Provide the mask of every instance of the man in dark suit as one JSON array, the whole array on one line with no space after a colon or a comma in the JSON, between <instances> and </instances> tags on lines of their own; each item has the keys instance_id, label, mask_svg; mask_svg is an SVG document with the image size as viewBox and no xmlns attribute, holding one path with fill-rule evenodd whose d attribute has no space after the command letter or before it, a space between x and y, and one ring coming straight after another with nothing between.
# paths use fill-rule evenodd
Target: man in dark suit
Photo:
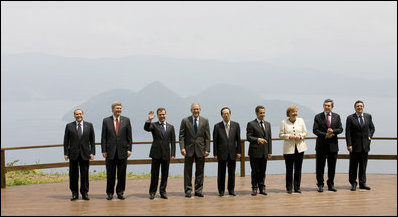
<instances>
[{"instance_id":1,"label":"man in dark suit","mask_svg":"<svg viewBox=\"0 0 398 217\"><path fill-rule=\"evenodd\" d=\"M166 122L166 108L157 108L157 115L160 122L152 123L151 122L154 117L153 111L149 112L148 119L145 123L144 128L147 132L152 132L153 140L149 156L152 158L151 175L151 182L149 192L149 197L152 201L154 199L156 194L158 183L160 165L161 167L161 177L160 192L161 198L168 199L166 191L169 168L170 160L175 158L176 147L175 146L175 133L174 126Z\"/></svg>"},{"instance_id":2,"label":"man in dark suit","mask_svg":"<svg viewBox=\"0 0 398 217\"><path fill-rule=\"evenodd\" d=\"M193 162L196 161L195 184L195 196L203 197L204 166L205 162L205 157L209 156L210 150L210 132L209 123L207 119L199 115L201 110L199 103L192 103L191 108L192 116L183 119L180 126L180 131L179 138L181 154L185 156L184 163L184 185L185 197L190 198L192 191L192 170Z\"/></svg>"},{"instance_id":3,"label":"man in dark suit","mask_svg":"<svg viewBox=\"0 0 398 217\"><path fill-rule=\"evenodd\" d=\"M79 169L80 165L81 182L80 187L80 191L84 200L89 200L88 194L89 188L89 160L94 160L95 150L95 136L94 129L92 123L87 122L83 120L83 111L80 109L76 109L74 112L74 116L76 121L70 123L66 125L64 139L64 156L65 160L69 160L69 168L70 190L72 191L72 195L71 200L78 200L78 189Z\"/></svg>"},{"instance_id":4,"label":"man in dark suit","mask_svg":"<svg viewBox=\"0 0 398 217\"><path fill-rule=\"evenodd\" d=\"M225 179L226 167L228 164L228 189L229 195L236 196L234 189L235 189L235 180L236 158L240 158L241 150L240 139L240 128L239 123L230 121L231 111L228 107L221 108L221 115L224 120L218 123L214 126L213 134L214 154L214 158L218 159L218 174L217 178L219 195L220 197L224 196L225 186Z\"/></svg>"},{"instance_id":5,"label":"man in dark suit","mask_svg":"<svg viewBox=\"0 0 398 217\"><path fill-rule=\"evenodd\" d=\"M267 158L271 160L272 154L272 140L271 127L270 122L264 121L265 113L265 106L257 106L255 110L257 118L247 124L247 140L250 142L248 155L250 156L251 173L252 187L252 196L256 196L258 188L260 190L260 194L267 195L265 183L265 177L267 162Z\"/></svg>"},{"instance_id":6,"label":"man in dark suit","mask_svg":"<svg viewBox=\"0 0 398 217\"><path fill-rule=\"evenodd\" d=\"M358 164L359 166L359 188L361 189L370 190L371 188L366 185L366 170L368 158L368 153L370 150L370 145L375 129L372 119L371 115L363 112L364 107L364 103L359 100L355 102L354 106L356 113L353 114L347 117L346 124L346 138L347 148L350 153L349 174L349 181L351 185L351 191L355 191L357 186L357 178Z\"/></svg>"},{"instance_id":7,"label":"man in dark suit","mask_svg":"<svg viewBox=\"0 0 398 217\"><path fill-rule=\"evenodd\" d=\"M127 158L130 157L132 149L132 133L131 124L129 118L121 116L122 108L122 104L117 102L112 104L112 109L113 115L103 119L101 146L103 157L106 158L107 182L107 186L106 190L107 196L106 200L112 200L114 192L116 173L117 171L117 175L118 183L117 181L116 191L118 199L124 200L125 198L123 194L125 190L126 180Z\"/></svg>"},{"instance_id":8,"label":"man in dark suit","mask_svg":"<svg viewBox=\"0 0 398 217\"><path fill-rule=\"evenodd\" d=\"M317 180L318 192L323 192L324 180L324 170L327 158L328 164L328 181L327 179L328 190L336 192L337 190L334 186L334 181L337 158L338 150L338 140L337 135L342 133L343 131L341 120L339 115L333 112L331 112L334 106L334 102L330 99L326 99L323 104L324 112L317 114L314 119L313 129L313 133L317 135L316 146L316 176Z\"/></svg>"}]
</instances>

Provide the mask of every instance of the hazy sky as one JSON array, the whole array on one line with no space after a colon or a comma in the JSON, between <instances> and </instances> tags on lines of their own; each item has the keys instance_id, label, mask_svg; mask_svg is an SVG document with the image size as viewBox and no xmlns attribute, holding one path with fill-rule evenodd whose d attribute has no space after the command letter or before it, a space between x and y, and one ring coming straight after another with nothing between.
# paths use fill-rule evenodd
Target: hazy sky
<instances>
[{"instance_id":1,"label":"hazy sky","mask_svg":"<svg viewBox=\"0 0 398 217\"><path fill-rule=\"evenodd\" d=\"M1 55L20 53L37 52L62 56L91 58L112 57L120 57L132 55L149 55L198 59L209 59L227 61L260 61L291 66L328 68L332 70L367 75L370 79L382 75L396 77L397 41L397 2L213 2L7 2L1 1ZM357 66L372 62L365 70Z\"/></svg>"}]
</instances>

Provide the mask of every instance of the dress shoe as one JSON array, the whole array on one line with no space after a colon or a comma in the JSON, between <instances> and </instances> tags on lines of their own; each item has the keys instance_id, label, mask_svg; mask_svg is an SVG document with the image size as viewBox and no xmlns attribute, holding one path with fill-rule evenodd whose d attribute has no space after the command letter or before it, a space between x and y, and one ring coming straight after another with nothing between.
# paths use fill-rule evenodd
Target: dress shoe
<instances>
[{"instance_id":1,"label":"dress shoe","mask_svg":"<svg viewBox=\"0 0 398 217\"><path fill-rule=\"evenodd\" d=\"M152 192L149 196L149 199L152 200L155 198L155 194L153 193Z\"/></svg>"},{"instance_id":2,"label":"dress shoe","mask_svg":"<svg viewBox=\"0 0 398 217\"><path fill-rule=\"evenodd\" d=\"M202 197L203 197L205 196L201 193L195 193L195 196Z\"/></svg>"},{"instance_id":3,"label":"dress shoe","mask_svg":"<svg viewBox=\"0 0 398 217\"><path fill-rule=\"evenodd\" d=\"M287 190L288 195L289 194L292 194L292 190Z\"/></svg>"},{"instance_id":4,"label":"dress shoe","mask_svg":"<svg viewBox=\"0 0 398 217\"><path fill-rule=\"evenodd\" d=\"M265 195L267 195L267 192L264 190L260 190L260 194Z\"/></svg>"},{"instance_id":5,"label":"dress shoe","mask_svg":"<svg viewBox=\"0 0 398 217\"><path fill-rule=\"evenodd\" d=\"M191 194L190 193L186 193L185 196L187 198L191 198Z\"/></svg>"},{"instance_id":6,"label":"dress shoe","mask_svg":"<svg viewBox=\"0 0 398 217\"><path fill-rule=\"evenodd\" d=\"M123 194L119 194L118 193L117 198L121 200L125 200L125 196L124 198Z\"/></svg>"},{"instance_id":7,"label":"dress shoe","mask_svg":"<svg viewBox=\"0 0 398 217\"><path fill-rule=\"evenodd\" d=\"M351 189L349 190L353 191L356 191L357 184L355 183L351 185Z\"/></svg>"},{"instance_id":8,"label":"dress shoe","mask_svg":"<svg viewBox=\"0 0 398 217\"><path fill-rule=\"evenodd\" d=\"M220 192L218 195L219 197L223 197L224 196L224 192Z\"/></svg>"},{"instance_id":9,"label":"dress shoe","mask_svg":"<svg viewBox=\"0 0 398 217\"><path fill-rule=\"evenodd\" d=\"M230 190L229 195L234 196L236 196L236 193L234 191L231 191Z\"/></svg>"},{"instance_id":10,"label":"dress shoe","mask_svg":"<svg viewBox=\"0 0 398 217\"><path fill-rule=\"evenodd\" d=\"M300 189L297 189L293 191L296 193L302 193Z\"/></svg>"},{"instance_id":11,"label":"dress shoe","mask_svg":"<svg viewBox=\"0 0 398 217\"><path fill-rule=\"evenodd\" d=\"M78 199L78 194L76 193L72 193L72 196L70 200L73 201Z\"/></svg>"},{"instance_id":12,"label":"dress shoe","mask_svg":"<svg viewBox=\"0 0 398 217\"><path fill-rule=\"evenodd\" d=\"M337 190L334 186L330 186L329 188L328 186L328 191L330 191L337 192Z\"/></svg>"},{"instance_id":13,"label":"dress shoe","mask_svg":"<svg viewBox=\"0 0 398 217\"><path fill-rule=\"evenodd\" d=\"M318 186L318 192L323 192L323 186Z\"/></svg>"},{"instance_id":14,"label":"dress shoe","mask_svg":"<svg viewBox=\"0 0 398 217\"><path fill-rule=\"evenodd\" d=\"M82 194L82 199L85 200L90 200L90 199L87 193L86 194Z\"/></svg>"},{"instance_id":15,"label":"dress shoe","mask_svg":"<svg viewBox=\"0 0 398 217\"><path fill-rule=\"evenodd\" d=\"M106 200L107 199L108 200L112 200L113 199L113 195L111 194L107 194Z\"/></svg>"},{"instance_id":16,"label":"dress shoe","mask_svg":"<svg viewBox=\"0 0 398 217\"><path fill-rule=\"evenodd\" d=\"M368 186L364 185L360 185L359 189L360 188L361 189L370 190L372 189Z\"/></svg>"},{"instance_id":17,"label":"dress shoe","mask_svg":"<svg viewBox=\"0 0 398 217\"><path fill-rule=\"evenodd\" d=\"M253 189L251 193L252 196L256 196L257 194L257 189Z\"/></svg>"},{"instance_id":18,"label":"dress shoe","mask_svg":"<svg viewBox=\"0 0 398 217\"><path fill-rule=\"evenodd\" d=\"M162 194L161 193L161 198L164 199L168 199L168 197L166 193Z\"/></svg>"}]
</instances>

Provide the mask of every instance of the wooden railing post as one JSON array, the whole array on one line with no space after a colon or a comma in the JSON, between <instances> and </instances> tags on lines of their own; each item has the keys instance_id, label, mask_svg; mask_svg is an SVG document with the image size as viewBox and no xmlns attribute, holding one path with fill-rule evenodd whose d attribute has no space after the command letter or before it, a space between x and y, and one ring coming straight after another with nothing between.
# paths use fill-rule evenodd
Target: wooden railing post
<instances>
[{"instance_id":1,"label":"wooden railing post","mask_svg":"<svg viewBox=\"0 0 398 217\"><path fill-rule=\"evenodd\" d=\"M5 167L5 151L3 150L1 150L1 188L5 188L6 187L6 183L5 172L6 174Z\"/></svg>"},{"instance_id":2,"label":"wooden railing post","mask_svg":"<svg viewBox=\"0 0 398 217\"><path fill-rule=\"evenodd\" d=\"M241 172L240 176L243 177L245 177L245 140L241 140L241 153L240 164Z\"/></svg>"}]
</instances>

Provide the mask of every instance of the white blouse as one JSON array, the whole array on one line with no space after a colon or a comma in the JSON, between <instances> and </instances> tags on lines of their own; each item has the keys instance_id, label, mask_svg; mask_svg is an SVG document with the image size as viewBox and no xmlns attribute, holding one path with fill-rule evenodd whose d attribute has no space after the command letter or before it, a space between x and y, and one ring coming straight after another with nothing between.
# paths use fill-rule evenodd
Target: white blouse
<instances>
[{"instance_id":1,"label":"white blouse","mask_svg":"<svg viewBox=\"0 0 398 217\"><path fill-rule=\"evenodd\" d=\"M296 118L296 121L293 123L288 119L282 121L279 134L279 137L284 140L283 154L294 154L295 152L295 148L296 146L299 153L306 151L308 149L306 143L305 145L304 139L307 135L307 130L303 119L301 118ZM300 136L302 138L299 140L289 139L289 138L292 134Z\"/></svg>"}]
</instances>

